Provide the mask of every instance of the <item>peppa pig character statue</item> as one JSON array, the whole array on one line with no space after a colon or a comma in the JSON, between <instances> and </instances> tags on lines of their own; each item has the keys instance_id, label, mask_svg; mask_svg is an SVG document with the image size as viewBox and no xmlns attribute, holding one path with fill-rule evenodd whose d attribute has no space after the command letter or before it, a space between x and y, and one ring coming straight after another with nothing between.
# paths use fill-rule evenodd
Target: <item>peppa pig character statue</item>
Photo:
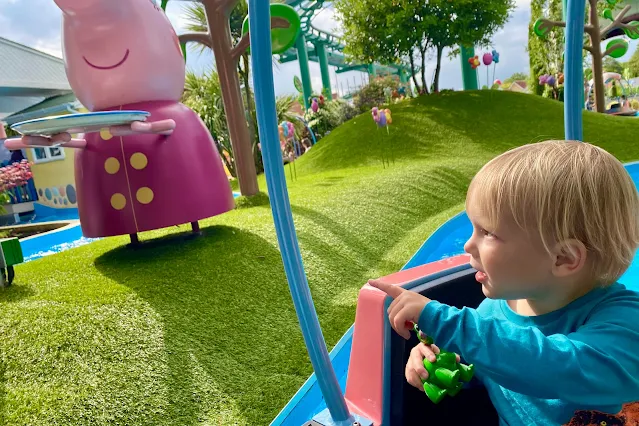
<instances>
[{"instance_id":1,"label":"peppa pig character statue","mask_svg":"<svg viewBox=\"0 0 639 426\"><path fill-rule=\"evenodd\" d=\"M101 237L130 234L132 243L138 242L136 233L191 222L194 233L199 233L198 221L234 209L234 199L219 153L210 134L198 115L180 102L185 82L185 64L178 38L165 13L151 0L54 0L63 13L63 52L68 80L79 101L91 111L143 110L151 113L148 121L113 127L94 133L87 134L85 140L73 139L67 132L50 138L27 136L5 142L12 149L28 146L46 146L62 142L62 146L77 148L75 159L75 177L82 230L85 237Z\"/></svg>"}]
</instances>

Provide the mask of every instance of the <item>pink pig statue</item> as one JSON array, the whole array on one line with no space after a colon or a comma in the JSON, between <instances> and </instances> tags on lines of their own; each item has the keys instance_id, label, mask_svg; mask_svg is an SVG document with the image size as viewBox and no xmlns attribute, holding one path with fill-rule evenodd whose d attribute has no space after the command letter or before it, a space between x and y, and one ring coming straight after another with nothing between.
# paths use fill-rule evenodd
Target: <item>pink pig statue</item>
<instances>
[{"instance_id":1,"label":"pink pig statue","mask_svg":"<svg viewBox=\"0 0 639 426\"><path fill-rule=\"evenodd\" d=\"M48 138L26 136L21 139L6 140L7 149L15 149L30 146L49 146L54 143L76 148L75 171L78 205L83 233L86 237L100 237L131 234L132 243L138 242L136 233L191 222L194 232L200 232L197 221L234 209L234 199L219 153L210 134L198 115L180 102L185 80L185 64L177 36L164 12L151 0L54 0L63 13L63 51L68 79L79 101L91 111L142 110L152 113L147 121L87 134L85 139L72 139L68 132Z\"/></svg>"}]
</instances>

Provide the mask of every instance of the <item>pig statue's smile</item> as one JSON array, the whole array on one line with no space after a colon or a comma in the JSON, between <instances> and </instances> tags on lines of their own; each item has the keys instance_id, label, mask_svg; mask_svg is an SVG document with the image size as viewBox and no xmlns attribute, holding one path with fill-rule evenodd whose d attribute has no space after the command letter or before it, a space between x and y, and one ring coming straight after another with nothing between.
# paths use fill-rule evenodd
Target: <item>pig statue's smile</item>
<instances>
[{"instance_id":1,"label":"pig statue's smile","mask_svg":"<svg viewBox=\"0 0 639 426\"><path fill-rule=\"evenodd\" d=\"M129 49L127 49L125 54L122 60L121 60L117 63L113 65L107 66L100 66L92 64L87 58L83 56L84 61L90 66L97 69L102 70L108 70L116 68L123 64L127 59L129 55Z\"/></svg>"}]
</instances>

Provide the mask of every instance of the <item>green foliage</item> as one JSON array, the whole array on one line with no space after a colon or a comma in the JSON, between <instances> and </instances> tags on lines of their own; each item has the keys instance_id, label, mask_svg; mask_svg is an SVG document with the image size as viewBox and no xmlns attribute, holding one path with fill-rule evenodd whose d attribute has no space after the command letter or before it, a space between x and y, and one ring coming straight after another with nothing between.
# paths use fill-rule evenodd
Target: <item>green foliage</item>
<instances>
[{"instance_id":1,"label":"green foliage","mask_svg":"<svg viewBox=\"0 0 639 426\"><path fill-rule=\"evenodd\" d=\"M218 150L230 173L233 177L237 176L231 143L223 103L219 78L217 72L211 70L199 76L191 71L186 72L185 87L182 102L198 114L215 140Z\"/></svg>"},{"instance_id":2,"label":"green foliage","mask_svg":"<svg viewBox=\"0 0 639 426\"><path fill-rule=\"evenodd\" d=\"M639 76L639 49L636 48L633 54L630 59L627 63L627 66L629 70L630 76L633 77Z\"/></svg>"},{"instance_id":3,"label":"green foliage","mask_svg":"<svg viewBox=\"0 0 639 426\"><path fill-rule=\"evenodd\" d=\"M182 7L182 10L185 22L185 28L187 31L202 32L208 32L208 27L205 9L203 4L198 2L193 2ZM231 35L236 44L242 37L242 25L244 20L248 13L248 5L246 0L240 0L232 11L229 20ZM195 44L195 48L201 53L209 47Z\"/></svg>"},{"instance_id":4,"label":"green foliage","mask_svg":"<svg viewBox=\"0 0 639 426\"><path fill-rule=\"evenodd\" d=\"M343 123L349 120L358 114L357 109L341 99L327 101L322 105L316 113L309 109L305 115L305 119L313 130L318 138L322 138Z\"/></svg>"},{"instance_id":5,"label":"green foliage","mask_svg":"<svg viewBox=\"0 0 639 426\"><path fill-rule=\"evenodd\" d=\"M529 27L528 45L527 49L529 56L530 74L528 81L531 92L538 95L543 95L545 90L544 86L540 85L538 80L541 75L550 74L556 75L558 72L562 72L564 66L562 57L564 46L564 39L562 29L554 28L547 32L544 38L540 38L535 32L535 25L539 18L543 17L555 21L561 21L562 17L562 0L531 0L531 17Z\"/></svg>"},{"instance_id":6,"label":"green foliage","mask_svg":"<svg viewBox=\"0 0 639 426\"><path fill-rule=\"evenodd\" d=\"M592 68L588 67L589 68L585 68L583 72L584 72L584 79L587 81L591 80L593 77L592 78L593 74Z\"/></svg>"},{"instance_id":7,"label":"green foliage","mask_svg":"<svg viewBox=\"0 0 639 426\"><path fill-rule=\"evenodd\" d=\"M6 133L7 138L16 137L21 137L20 133L19 133L12 129L11 128L10 126L5 124L4 126L5 130L5 135Z\"/></svg>"},{"instance_id":8,"label":"green foliage","mask_svg":"<svg viewBox=\"0 0 639 426\"><path fill-rule=\"evenodd\" d=\"M604 58L603 63L603 71L606 72L612 72L616 73L623 74L624 70L624 68L622 64L615 59L611 57L608 56Z\"/></svg>"},{"instance_id":9,"label":"green foliage","mask_svg":"<svg viewBox=\"0 0 639 426\"><path fill-rule=\"evenodd\" d=\"M185 88L182 102L187 106L192 109L199 115L214 138L222 159L233 177L237 177L233 153L221 92L219 77L217 73L211 70L200 76L190 71L186 73ZM276 99L276 110L278 122L287 121L292 122L298 135L302 134L304 126L292 111L292 106L297 100L295 96L281 96ZM252 145L258 173L263 172L263 162L258 146L260 136L256 134L256 140Z\"/></svg>"},{"instance_id":10,"label":"green foliage","mask_svg":"<svg viewBox=\"0 0 639 426\"><path fill-rule=\"evenodd\" d=\"M279 124L285 121L291 122L295 129L296 136L299 140L305 129L304 124L297 118L297 114L292 111L294 103L298 101L297 97L293 95L284 95L276 98L276 107L277 123Z\"/></svg>"},{"instance_id":11,"label":"green foliage","mask_svg":"<svg viewBox=\"0 0 639 426\"><path fill-rule=\"evenodd\" d=\"M507 86L511 84L516 81L521 81L519 80L527 81L529 76L525 73L521 72L516 72L509 77L502 81L502 85Z\"/></svg>"},{"instance_id":12,"label":"green foliage","mask_svg":"<svg viewBox=\"0 0 639 426\"><path fill-rule=\"evenodd\" d=\"M247 111L247 116L246 116L256 169L257 173L261 173L263 169L262 159L258 149L259 137L257 130L257 120L253 98L250 86L250 78L249 55L247 50L241 56L237 66L239 76L244 88L242 95L243 97L243 103ZM183 12L186 23L185 28L188 31L201 32L208 32L208 25L206 12L202 3L197 2L193 2L183 8ZM246 0L239 0L231 12L229 19L229 26L234 44L238 44L242 37L242 26L244 19L248 13L248 5ZM201 53L209 47L202 45L195 45L195 49ZM232 156L232 150L228 150L228 154ZM235 176L234 168L231 175Z\"/></svg>"},{"instance_id":13,"label":"green foliage","mask_svg":"<svg viewBox=\"0 0 639 426\"><path fill-rule=\"evenodd\" d=\"M617 81L612 81L609 88L608 92L608 96L611 98L618 98L622 96L623 92L623 91L620 85Z\"/></svg>"},{"instance_id":14,"label":"green foliage","mask_svg":"<svg viewBox=\"0 0 639 426\"><path fill-rule=\"evenodd\" d=\"M394 62L401 58L405 59L410 55L419 54L423 59L427 50L432 48L441 52L443 48L461 45L487 45L496 31L504 25L510 12L514 7L514 0L469 0L461 2L446 0L431 0L427 2L420 0L387 1L369 0L336 0L335 7L344 31L344 40L346 40L346 52L350 57L365 62L381 61ZM441 55L437 55L436 76L440 65ZM433 87L438 87L437 76ZM422 78L422 84L427 87L427 83Z\"/></svg>"},{"instance_id":15,"label":"green foliage","mask_svg":"<svg viewBox=\"0 0 639 426\"><path fill-rule=\"evenodd\" d=\"M397 79L390 76L379 77L372 80L366 85L361 88L354 96L354 106L361 112L370 111L373 107L380 106L387 103L387 99L384 93L384 88L389 87L393 90L397 90L399 87L399 82Z\"/></svg>"}]
</instances>

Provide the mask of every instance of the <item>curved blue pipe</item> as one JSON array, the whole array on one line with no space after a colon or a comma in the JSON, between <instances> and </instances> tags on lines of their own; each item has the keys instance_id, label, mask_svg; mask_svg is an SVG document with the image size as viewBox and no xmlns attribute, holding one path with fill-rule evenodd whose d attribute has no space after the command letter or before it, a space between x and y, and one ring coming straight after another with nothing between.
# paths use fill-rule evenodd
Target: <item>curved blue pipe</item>
<instances>
[{"instance_id":1,"label":"curved blue pipe","mask_svg":"<svg viewBox=\"0 0 639 426\"><path fill-rule=\"evenodd\" d=\"M585 0L568 0L566 14L566 31L565 66L564 70L565 80L564 107L565 135L565 140L572 140L583 141L582 115L582 94L584 90L583 75L583 63L582 59L585 10Z\"/></svg>"},{"instance_id":2,"label":"curved blue pipe","mask_svg":"<svg viewBox=\"0 0 639 426\"><path fill-rule=\"evenodd\" d=\"M306 277L294 226L281 157L275 105L274 83L272 67L272 50L270 28L270 15L269 0L249 0L249 28L256 108L260 139L270 202L279 246L293 301L311 361L333 422L340 425L352 425L354 419L349 412L335 373L332 367L329 355L322 333Z\"/></svg>"},{"instance_id":3,"label":"curved blue pipe","mask_svg":"<svg viewBox=\"0 0 639 426\"><path fill-rule=\"evenodd\" d=\"M315 145L316 143L316 138L312 129L304 118L300 116L296 116L297 119L303 123L309 132L311 136L312 140L312 145Z\"/></svg>"}]
</instances>

